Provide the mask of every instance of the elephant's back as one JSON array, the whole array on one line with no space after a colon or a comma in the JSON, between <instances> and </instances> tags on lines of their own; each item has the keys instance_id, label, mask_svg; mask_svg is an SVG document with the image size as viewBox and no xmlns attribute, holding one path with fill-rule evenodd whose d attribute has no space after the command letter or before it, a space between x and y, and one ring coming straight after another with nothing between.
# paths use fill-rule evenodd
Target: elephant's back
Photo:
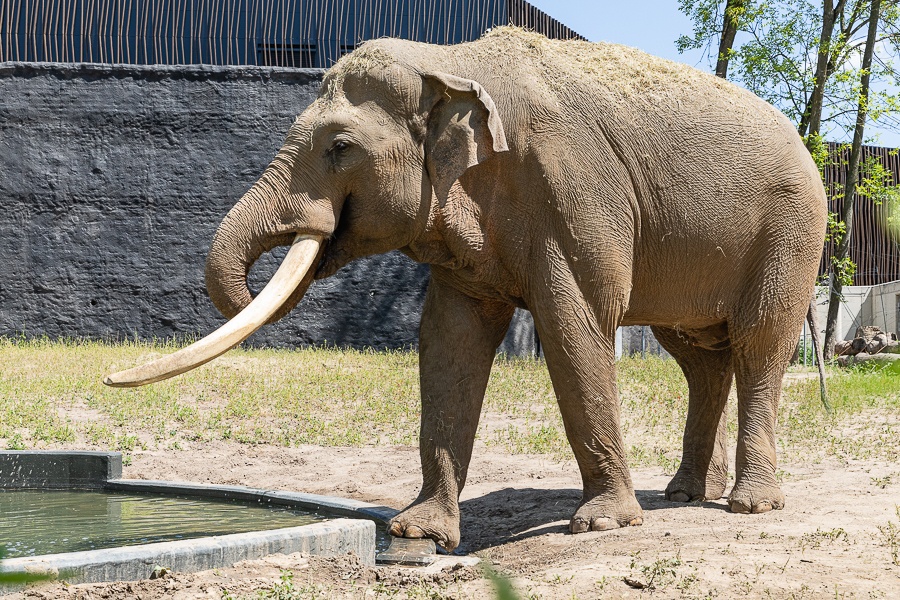
<instances>
[{"instance_id":1,"label":"elephant's back","mask_svg":"<svg viewBox=\"0 0 900 600\"><path fill-rule=\"evenodd\" d=\"M517 114L529 114L531 119L513 124L512 130L522 125L528 138L551 122L556 134L568 138L574 147L609 146L636 178L646 178L647 187L659 192L679 192L690 186L695 194L704 186L719 189L733 183L762 191L771 186L782 188L804 182L816 196L821 187L815 167L792 123L780 111L747 90L711 74L622 45L568 40L551 40L539 34L512 27L500 27L477 41L456 47L469 64L483 63L490 56L491 69L502 80L515 80L515 85L491 87L489 77L485 83L500 106L529 106Z\"/></svg>"},{"instance_id":2,"label":"elephant's back","mask_svg":"<svg viewBox=\"0 0 900 600\"><path fill-rule=\"evenodd\" d=\"M455 46L471 60L488 60L495 65L511 64L521 72L531 66L536 68L550 93L561 100L577 98L583 88L589 90L591 96L602 97L620 109L629 108L665 112L680 108L676 104L690 98L717 98L739 113L753 114L762 111L774 113L778 111L748 91L723 79L681 63L654 56L632 47L612 43L571 40L552 40L533 32L512 26L496 28L474 43Z\"/></svg>"},{"instance_id":3,"label":"elephant's back","mask_svg":"<svg viewBox=\"0 0 900 600\"><path fill-rule=\"evenodd\" d=\"M715 76L623 46L613 44L549 40L536 34L506 28L483 38L493 49L518 48L517 72L527 72L533 114L548 114L544 121L555 123L554 135L562 135L573 148L591 148L590 152L562 151L566 157L592 156L594 173L585 182L608 180L612 175L632 188L627 195L635 200L635 247L631 317L637 322L663 324L673 317L685 326L694 319L701 324L727 318L725 306L755 289L775 289L799 302L808 302L807 287L812 285L820 255L826 215L825 193L817 168L791 122L781 112L748 91ZM670 292L661 300L658 290L662 288ZM586 223L585 238L594 223Z\"/></svg>"}]
</instances>

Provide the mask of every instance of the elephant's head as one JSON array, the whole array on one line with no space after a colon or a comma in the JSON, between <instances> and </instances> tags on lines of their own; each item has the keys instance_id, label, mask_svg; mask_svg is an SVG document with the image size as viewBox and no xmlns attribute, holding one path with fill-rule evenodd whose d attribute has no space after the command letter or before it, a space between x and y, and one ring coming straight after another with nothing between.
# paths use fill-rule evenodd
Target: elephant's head
<instances>
[{"instance_id":1,"label":"elephant's head","mask_svg":"<svg viewBox=\"0 0 900 600\"><path fill-rule=\"evenodd\" d=\"M227 215L214 236L207 262L206 283L212 302L230 321L217 331L185 349L148 364L109 376L104 382L117 386L135 386L164 379L201 365L240 343L266 322L279 319L298 303L313 279L327 277L353 259L409 246L427 227L434 197L444 203L454 182L469 168L507 149L505 135L493 100L477 82L428 68L422 53L436 50L423 45L393 40L372 41L339 61L326 75L318 99L295 120L281 149L261 177ZM279 245L292 245L279 270L255 300L246 280L253 263L265 252Z\"/></svg>"}]
</instances>

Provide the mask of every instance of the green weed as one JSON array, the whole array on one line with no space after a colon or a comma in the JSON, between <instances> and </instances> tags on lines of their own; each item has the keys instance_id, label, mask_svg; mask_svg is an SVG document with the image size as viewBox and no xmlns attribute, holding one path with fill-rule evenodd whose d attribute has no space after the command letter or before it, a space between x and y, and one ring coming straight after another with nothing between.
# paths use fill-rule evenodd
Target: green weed
<instances>
[{"instance_id":1,"label":"green weed","mask_svg":"<svg viewBox=\"0 0 900 600\"><path fill-rule=\"evenodd\" d=\"M625 580L629 586L651 591L662 590L674 584L678 589L685 590L695 584L697 580L696 573L692 573L686 576L680 576L679 569L683 564L680 554L669 558L660 558L650 563L641 563L640 551L636 551L631 554L630 570L632 575Z\"/></svg>"},{"instance_id":2,"label":"green weed","mask_svg":"<svg viewBox=\"0 0 900 600\"><path fill-rule=\"evenodd\" d=\"M845 542L849 541L849 536L843 528L838 528L826 531L817 528L815 532L803 534L800 539L800 544L801 550L805 550L806 548L817 549L821 547L824 542L830 544L842 540Z\"/></svg>"},{"instance_id":3,"label":"green weed","mask_svg":"<svg viewBox=\"0 0 900 600\"><path fill-rule=\"evenodd\" d=\"M893 474L889 474L881 478L875 477L870 478L871 482L876 486L882 489L884 489L892 483Z\"/></svg>"},{"instance_id":4,"label":"green weed","mask_svg":"<svg viewBox=\"0 0 900 600\"><path fill-rule=\"evenodd\" d=\"M900 566L900 524L896 523L892 521L888 521L886 525L877 527L882 537L883 545L887 547L891 557L891 561L893 565ZM900 505L896 505L895 512L900 520Z\"/></svg>"}]
</instances>

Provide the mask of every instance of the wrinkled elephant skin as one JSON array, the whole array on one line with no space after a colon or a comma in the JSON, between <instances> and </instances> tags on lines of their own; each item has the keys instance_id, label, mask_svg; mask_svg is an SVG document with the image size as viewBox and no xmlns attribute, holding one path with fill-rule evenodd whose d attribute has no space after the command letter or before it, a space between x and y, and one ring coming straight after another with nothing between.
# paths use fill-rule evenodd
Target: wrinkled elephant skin
<instances>
[{"instance_id":1,"label":"wrinkled elephant skin","mask_svg":"<svg viewBox=\"0 0 900 600\"><path fill-rule=\"evenodd\" d=\"M292 125L283 147L257 183L228 214L215 235L207 264L207 285L215 305L229 317L251 302L246 273L262 253L301 234L327 240L314 277L325 278L355 258L397 249L432 267L420 332L422 490L418 498L394 519L390 531L397 536L432 538L449 551L459 544L459 496L464 484L492 359L517 306L532 311L570 442L583 479L583 498L570 523L571 532L611 529L643 522L626 463L615 380L614 337L618 325L647 324L682 367L690 388L682 463L665 494L676 501L719 498L726 487L725 405L733 379L736 383L739 415L735 483L728 499L733 512L753 513L782 508L785 499L776 481L775 420L781 381L811 297L825 230L825 194L816 167L788 119L766 103L721 79L617 45L554 41L514 28L498 28L474 43L443 47L390 39L369 42L340 60L325 76L319 97ZM299 301L307 286L302 284L273 318L281 317Z\"/></svg>"}]
</instances>

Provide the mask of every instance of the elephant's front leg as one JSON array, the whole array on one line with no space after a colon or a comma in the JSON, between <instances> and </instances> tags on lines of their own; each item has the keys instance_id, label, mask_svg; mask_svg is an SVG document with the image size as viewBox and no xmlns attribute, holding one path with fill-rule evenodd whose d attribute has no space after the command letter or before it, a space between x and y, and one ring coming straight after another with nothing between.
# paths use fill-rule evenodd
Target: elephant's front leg
<instances>
[{"instance_id":1,"label":"elephant's front leg","mask_svg":"<svg viewBox=\"0 0 900 600\"><path fill-rule=\"evenodd\" d=\"M619 424L619 405L616 386L614 337L618 317L624 310L625 292L617 294L612 289L600 308L589 305L573 282L546 286L551 295L544 295L539 310L533 310L551 378L559 403L566 433L580 470L583 482L583 498L570 523L570 532L597 531L642 524L642 510L635 497L626 458L624 443Z\"/></svg>"},{"instance_id":2,"label":"elephant's front leg","mask_svg":"<svg viewBox=\"0 0 900 600\"><path fill-rule=\"evenodd\" d=\"M423 477L422 489L417 499L391 521L390 532L393 536L413 538L431 538L449 552L457 547L460 539L458 499L464 485L484 395L495 353L509 326L514 308L505 304L475 300L432 277L425 301L420 332L420 354L419 358L422 410L420 449Z\"/></svg>"}]
</instances>

